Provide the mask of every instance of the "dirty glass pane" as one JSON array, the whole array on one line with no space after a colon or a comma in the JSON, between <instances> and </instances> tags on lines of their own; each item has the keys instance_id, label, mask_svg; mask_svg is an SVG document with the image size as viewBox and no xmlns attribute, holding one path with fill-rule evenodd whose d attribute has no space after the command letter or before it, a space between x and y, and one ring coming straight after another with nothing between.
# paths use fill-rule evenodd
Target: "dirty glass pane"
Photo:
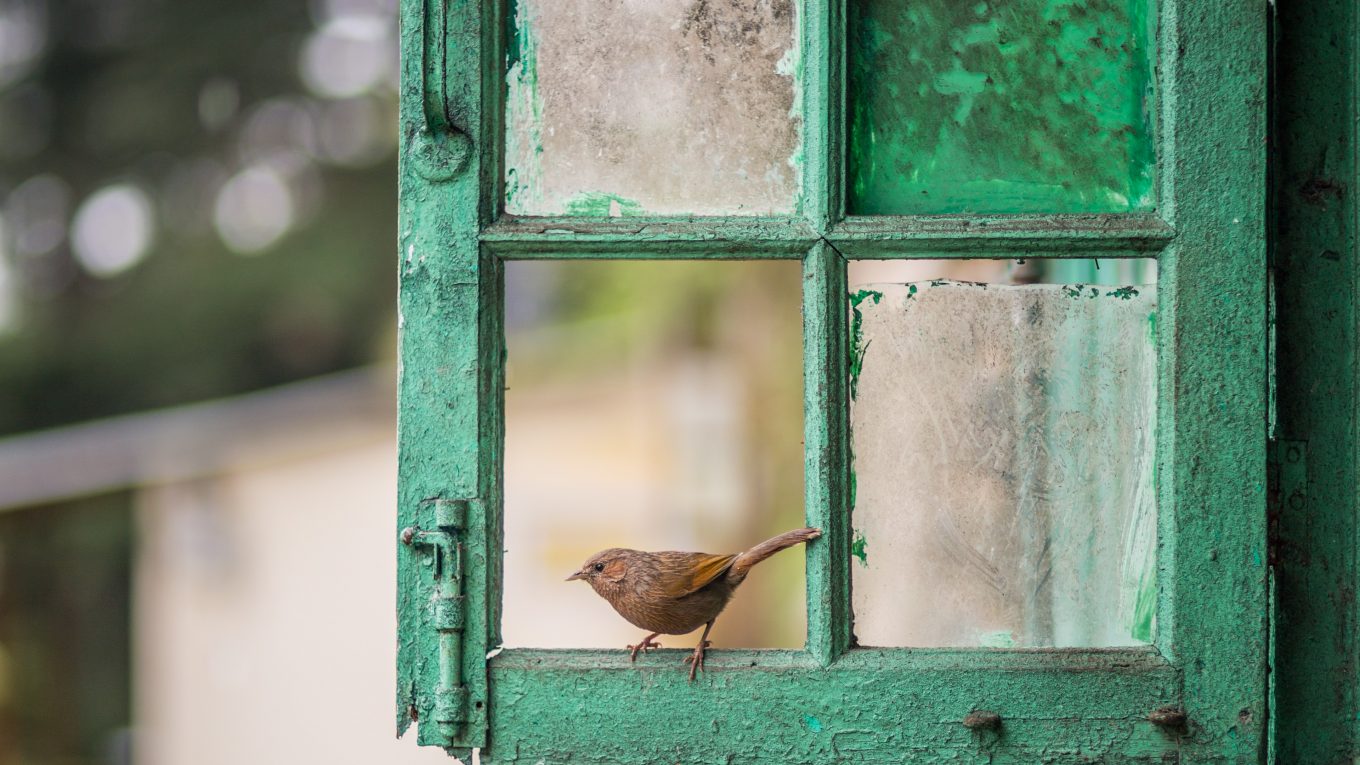
<instances>
[{"instance_id":1,"label":"dirty glass pane","mask_svg":"<svg viewBox=\"0 0 1360 765\"><path fill-rule=\"evenodd\" d=\"M1151 642L1154 616L1156 517L1153 477L1155 409L1155 287L1078 284L990 284L939 280L859 286L851 295L854 344L852 422L856 493L853 513L852 566L855 631L861 646L1073 647L1134 645Z\"/></svg>"},{"instance_id":2,"label":"dirty glass pane","mask_svg":"<svg viewBox=\"0 0 1360 765\"><path fill-rule=\"evenodd\" d=\"M509 262L505 271L507 365L504 476L504 640L507 647L622 649L643 636L583 582L563 582L589 555L608 547L729 553L803 524L800 268L796 261L650 262L612 260L588 262ZM754 569L716 623L711 637L716 647L802 647L806 631L804 555L800 547L777 554ZM666 648L693 648L697 634L657 638Z\"/></svg>"},{"instance_id":3,"label":"dirty glass pane","mask_svg":"<svg viewBox=\"0 0 1360 765\"><path fill-rule=\"evenodd\" d=\"M507 45L507 72L505 210L510 214L597 216L790 213L794 208L799 130L794 98L796 59L793 0L519 0L514 9L512 36Z\"/></svg>"},{"instance_id":4,"label":"dirty glass pane","mask_svg":"<svg viewBox=\"0 0 1360 765\"><path fill-rule=\"evenodd\" d=\"M856 214L1078 212L1117 212L1148 209L1153 206L1152 61L1152 0L871 0L849 4L849 211Z\"/></svg>"}]
</instances>

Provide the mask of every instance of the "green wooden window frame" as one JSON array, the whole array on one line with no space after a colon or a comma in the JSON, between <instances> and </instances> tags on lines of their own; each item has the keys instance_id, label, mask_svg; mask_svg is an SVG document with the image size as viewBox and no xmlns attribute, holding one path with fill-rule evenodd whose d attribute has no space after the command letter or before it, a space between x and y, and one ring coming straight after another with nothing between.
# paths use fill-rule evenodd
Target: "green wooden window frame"
<instances>
[{"instance_id":1,"label":"green wooden window frame","mask_svg":"<svg viewBox=\"0 0 1360 765\"><path fill-rule=\"evenodd\" d=\"M1265 124L1266 3L1161 1L1157 6L1157 206L1141 214L847 217L843 214L845 109L845 4L833 0L798 2L804 161L799 215L789 218L622 219L501 217L505 0L402 0L400 243L399 583L398 730L418 721L420 742L461 754L480 747L482 761L659 762L991 761L1264 762L1267 715L1266 411ZM503 414L502 263L508 259L789 259L803 264L806 520L826 533L807 553L808 636L805 650L715 650L702 682L689 685L684 673L630 665L619 651L492 650L499 644ZM1120 649L872 649L852 647L849 560L847 259L1156 257L1159 271L1158 572L1157 635L1152 646ZM975 709L999 713L1000 730L974 730L961 723ZM1159 724L1154 709L1183 710L1185 726Z\"/></svg>"}]
</instances>

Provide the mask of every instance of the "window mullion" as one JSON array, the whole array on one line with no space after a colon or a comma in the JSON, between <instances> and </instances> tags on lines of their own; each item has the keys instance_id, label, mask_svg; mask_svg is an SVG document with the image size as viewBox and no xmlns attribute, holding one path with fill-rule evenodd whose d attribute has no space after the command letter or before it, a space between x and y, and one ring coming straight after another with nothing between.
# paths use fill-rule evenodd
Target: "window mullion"
<instances>
[{"instance_id":1,"label":"window mullion","mask_svg":"<svg viewBox=\"0 0 1360 765\"><path fill-rule=\"evenodd\" d=\"M842 0L807 0L802 6L799 46L803 73L801 84L804 158L801 211L820 234L825 234L839 217L842 209L841 166L843 162L844 56L845 26Z\"/></svg>"},{"instance_id":2,"label":"window mullion","mask_svg":"<svg viewBox=\"0 0 1360 765\"><path fill-rule=\"evenodd\" d=\"M808 547L807 564L808 606L808 649L821 664L829 664L850 647L852 630L849 573L850 487L848 405L848 314L846 302L846 260L830 245L822 241L814 246L803 261L805 482L806 522L823 530L822 540Z\"/></svg>"}]
</instances>

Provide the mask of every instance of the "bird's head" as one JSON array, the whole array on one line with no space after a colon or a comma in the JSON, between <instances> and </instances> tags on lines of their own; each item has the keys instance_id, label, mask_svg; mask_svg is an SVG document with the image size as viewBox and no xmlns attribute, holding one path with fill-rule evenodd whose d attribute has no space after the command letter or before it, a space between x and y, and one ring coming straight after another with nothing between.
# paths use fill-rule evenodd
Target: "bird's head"
<instances>
[{"instance_id":1,"label":"bird's head","mask_svg":"<svg viewBox=\"0 0 1360 765\"><path fill-rule=\"evenodd\" d=\"M627 573L629 558L635 551L618 548L611 548L596 553L586 560L579 569L568 577L565 581L584 580L591 584L597 591L619 583Z\"/></svg>"}]
</instances>

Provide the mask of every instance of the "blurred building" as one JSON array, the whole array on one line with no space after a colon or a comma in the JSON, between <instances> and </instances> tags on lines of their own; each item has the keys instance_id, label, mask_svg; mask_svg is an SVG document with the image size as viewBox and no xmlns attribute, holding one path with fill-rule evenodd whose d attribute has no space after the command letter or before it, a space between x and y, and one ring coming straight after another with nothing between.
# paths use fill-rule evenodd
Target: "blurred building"
<instances>
[{"instance_id":1,"label":"blurred building","mask_svg":"<svg viewBox=\"0 0 1360 765\"><path fill-rule=\"evenodd\" d=\"M385 369L341 374L223 401L69 427L0 441L0 506L15 513L64 513L57 501L126 491L135 517L134 545L130 548L130 666L113 640L99 661L130 671L132 735L110 730L107 761L125 761L119 750L130 737L131 761L139 764L447 761L443 754L393 739L391 732L395 642L394 555L395 440L392 371ZM34 755L23 731L0 752L0 762L71 761ZM70 667L50 673L52 682L77 671ZM26 614L5 613L0 620L24 619Z\"/></svg>"}]
</instances>

